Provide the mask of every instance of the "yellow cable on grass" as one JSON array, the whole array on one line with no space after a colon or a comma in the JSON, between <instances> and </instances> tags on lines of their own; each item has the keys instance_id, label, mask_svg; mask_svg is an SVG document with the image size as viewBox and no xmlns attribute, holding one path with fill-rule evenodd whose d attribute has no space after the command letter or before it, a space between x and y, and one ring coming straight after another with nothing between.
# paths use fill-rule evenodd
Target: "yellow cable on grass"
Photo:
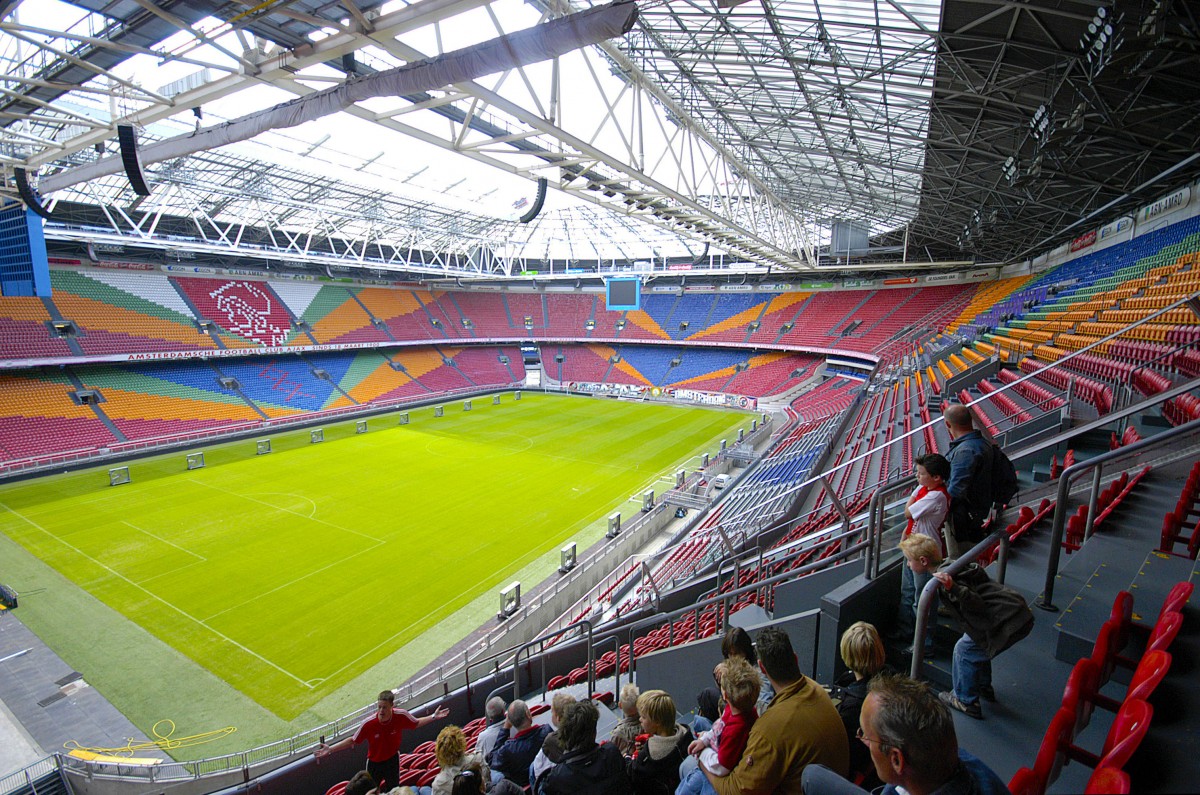
<instances>
[{"instance_id":1,"label":"yellow cable on grass","mask_svg":"<svg viewBox=\"0 0 1200 795\"><path fill-rule=\"evenodd\" d=\"M154 724L151 734L156 739L146 742L136 742L131 738L126 746L111 748L85 747L73 740L64 743L64 747L72 751L78 750L87 753L115 756L120 755L132 756L138 752L157 748L166 751L204 744L227 736L237 731L236 727L229 727L179 738L174 738L175 726L173 720L163 719ZM160 731L160 727L164 727L165 731Z\"/></svg>"}]
</instances>

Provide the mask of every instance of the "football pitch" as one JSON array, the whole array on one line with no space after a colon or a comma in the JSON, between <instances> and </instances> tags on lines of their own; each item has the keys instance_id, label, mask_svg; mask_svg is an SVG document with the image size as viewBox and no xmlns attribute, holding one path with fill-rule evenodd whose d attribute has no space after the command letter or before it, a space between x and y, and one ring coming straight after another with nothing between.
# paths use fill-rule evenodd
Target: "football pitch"
<instances>
[{"instance_id":1,"label":"football pitch","mask_svg":"<svg viewBox=\"0 0 1200 795\"><path fill-rule=\"evenodd\" d=\"M354 683L363 690L338 702L357 706L414 671L381 664L435 625L445 630L428 650L431 657L484 620L461 610L490 596L521 573L527 590L553 571L559 546L576 539L582 551L604 533L603 518L618 508L627 517L638 509L629 499L650 487L661 493L672 473L751 422L747 413L529 393L521 398L477 399L468 413L459 402L445 404L445 417L435 418L432 406L409 410L410 424L397 426L397 413L369 418L367 433L356 433L353 421L325 428L325 443L312 444L307 429L272 436L274 453L254 455L254 439L205 448L207 467L187 471L182 452L130 464L131 483L110 488L107 467L0 486L0 532L11 541L0 548L0 579L23 593L19 615L145 731L158 719L206 712L202 703L183 708L146 702L145 693L163 689L136 680L173 676L169 691L191 702L212 696L214 714L242 697L281 722L314 723L323 700ZM212 714L187 728L203 732L235 721L235 716ZM453 637L446 624L455 615L463 624Z\"/></svg>"}]
</instances>

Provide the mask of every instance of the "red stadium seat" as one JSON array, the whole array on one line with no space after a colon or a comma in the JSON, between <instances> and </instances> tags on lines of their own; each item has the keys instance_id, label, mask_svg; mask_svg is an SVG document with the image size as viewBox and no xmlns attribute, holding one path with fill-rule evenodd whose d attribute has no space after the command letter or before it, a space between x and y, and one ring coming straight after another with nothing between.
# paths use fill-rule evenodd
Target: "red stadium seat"
<instances>
[{"instance_id":1,"label":"red stadium seat","mask_svg":"<svg viewBox=\"0 0 1200 795\"><path fill-rule=\"evenodd\" d=\"M1130 776L1122 770L1106 766L1097 768L1089 779L1084 790L1085 795L1128 795L1131 791L1131 785Z\"/></svg>"},{"instance_id":2,"label":"red stadium seat","mask_svg":"<svg viewBox=\"0 0 1200 795\"><path fill-rule=\"evenodd\" d=\"M1073 738L1075 716L1071 710L1060 709L1051 720L1036 756L1033 771L1042 792L1057 780L1062 767L1066 762Z\"/></svg>"},{"instance_id":3,"label":"red stadium seat","mask_svg":"<svg viewBox=\"0 0 1200 795\"><path fill-rule=\"evenodd\" d=\"M1079 660L1069 676L1065 687L1061 707L1070 710L1074 716L1072 738L1084 729L1090 721L1099 687L1099 671L1095 662L1089 658Z\"/></svg>"},{"instance_id":4,"label":"red stadium seat","mask_svg":"<svg viewBox=\"0 0 1200 795\"><path fill-rule=\"evenodd\" d=\"M1105 766L1123 768L1147 734L1153 713L1153 709L1147 702L1129 698L1121 706L1108 733L1101 753L1096 755L1076 746L1070 746L1066 752L1072 760L1081 762L1091 767Z\"/></svg>"},{"instance_id":5,"label":"red stadium seat","mask_svg":"<svg viewBox=\"0 0 1200 795\"><path fill-rule=\"evenodd\" d=\"M1013 776L1008 785L1009 791L1014 795L1043 795L1045 791L1045 787L1039 781L1034 771L1025 767L1021 767Z\"/></svg>"}]
</instances>

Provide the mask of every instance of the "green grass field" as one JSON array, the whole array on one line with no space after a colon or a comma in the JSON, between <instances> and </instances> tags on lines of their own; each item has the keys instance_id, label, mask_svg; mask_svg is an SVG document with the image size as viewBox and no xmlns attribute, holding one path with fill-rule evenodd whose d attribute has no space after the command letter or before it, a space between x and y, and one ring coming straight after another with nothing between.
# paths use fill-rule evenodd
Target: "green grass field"
<instances>
[{"instance_id":1,"label":"green grass field","mask_svg":"<svg viewBox=\"0 0 1200 795\"><path fill-rule=\"evenodd\" d=\"M410 411L411 424L397 427L395 414L371 419L368 433L355 435L353 422L326 430L326 443L309 444L307 430L274 437L275 453L254 457L252 440L209 448L206 468L185 472L181 453L131 465L132 484L108 487L107 467L0 487L0 533L20 546L4 543L0 578L22 592L21 617L146 731L158 718L196 715L189 730L204 731L232 722L261 723L253 738L320 718L323 699L355 689L335 705L366 703L373 692L406 676L396 652L441 621L437 639L425 638L429 659L458 638L444 633L446 620L458 615L463 635L484 619L461 608L493 600L496 589L518 575L540 579L553 571L555 551L570 538L582 549L604 533L599 520L618 507L627 515L637 509L628 499L656 482L751 421L745 413L525 393L522 400L475 400L473 412L449 403L442 419L429 408ZM155 704L166 693L197 704ZM253 702L230 717L221 715L243 699Z\"/></svg>"}]
</instances>

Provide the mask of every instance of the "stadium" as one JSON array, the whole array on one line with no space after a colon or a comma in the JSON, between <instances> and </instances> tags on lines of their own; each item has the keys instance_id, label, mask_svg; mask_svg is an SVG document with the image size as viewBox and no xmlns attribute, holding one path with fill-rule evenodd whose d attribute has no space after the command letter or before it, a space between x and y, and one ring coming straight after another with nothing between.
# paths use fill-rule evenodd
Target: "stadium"
<instances>
[{"instance_id":1,"label":"stadium","mask_svg":"<svg viewBox=\"0 0 1200 795\"><path fill-rule=\"evenodd\" d=\"M468 752L487 725L486 703L522 699L545 725L556 693L596 703L603 737L620 722L623 686L671 693L681 723L692 724L729 629L783 629L804 675L829 687L848 671L838 641L859 621L888 634L887 664L953 697L963 624L935 609L934 585L918 596L913 630L898 623L905 558L897 548L922 455L951 451L957 410L1015 462L1019 490L945 566L954 577L977 566L1033 608L1033 629L994 660L993 700L953 714L957 740L1018 793L1190 791L1200 742L1195 585L1200 535L1200 48L1195 7L1183 0L644 2L602 4L455 0L211 3L15 0L0 19L0 795L338 793L366 761L362 746L335 752L374 713L381 688L415 716L449 715L403 733L399 785L429 787L440 772L434 741L446 723L463 727Z\"/></svg>"}]
</instances>

